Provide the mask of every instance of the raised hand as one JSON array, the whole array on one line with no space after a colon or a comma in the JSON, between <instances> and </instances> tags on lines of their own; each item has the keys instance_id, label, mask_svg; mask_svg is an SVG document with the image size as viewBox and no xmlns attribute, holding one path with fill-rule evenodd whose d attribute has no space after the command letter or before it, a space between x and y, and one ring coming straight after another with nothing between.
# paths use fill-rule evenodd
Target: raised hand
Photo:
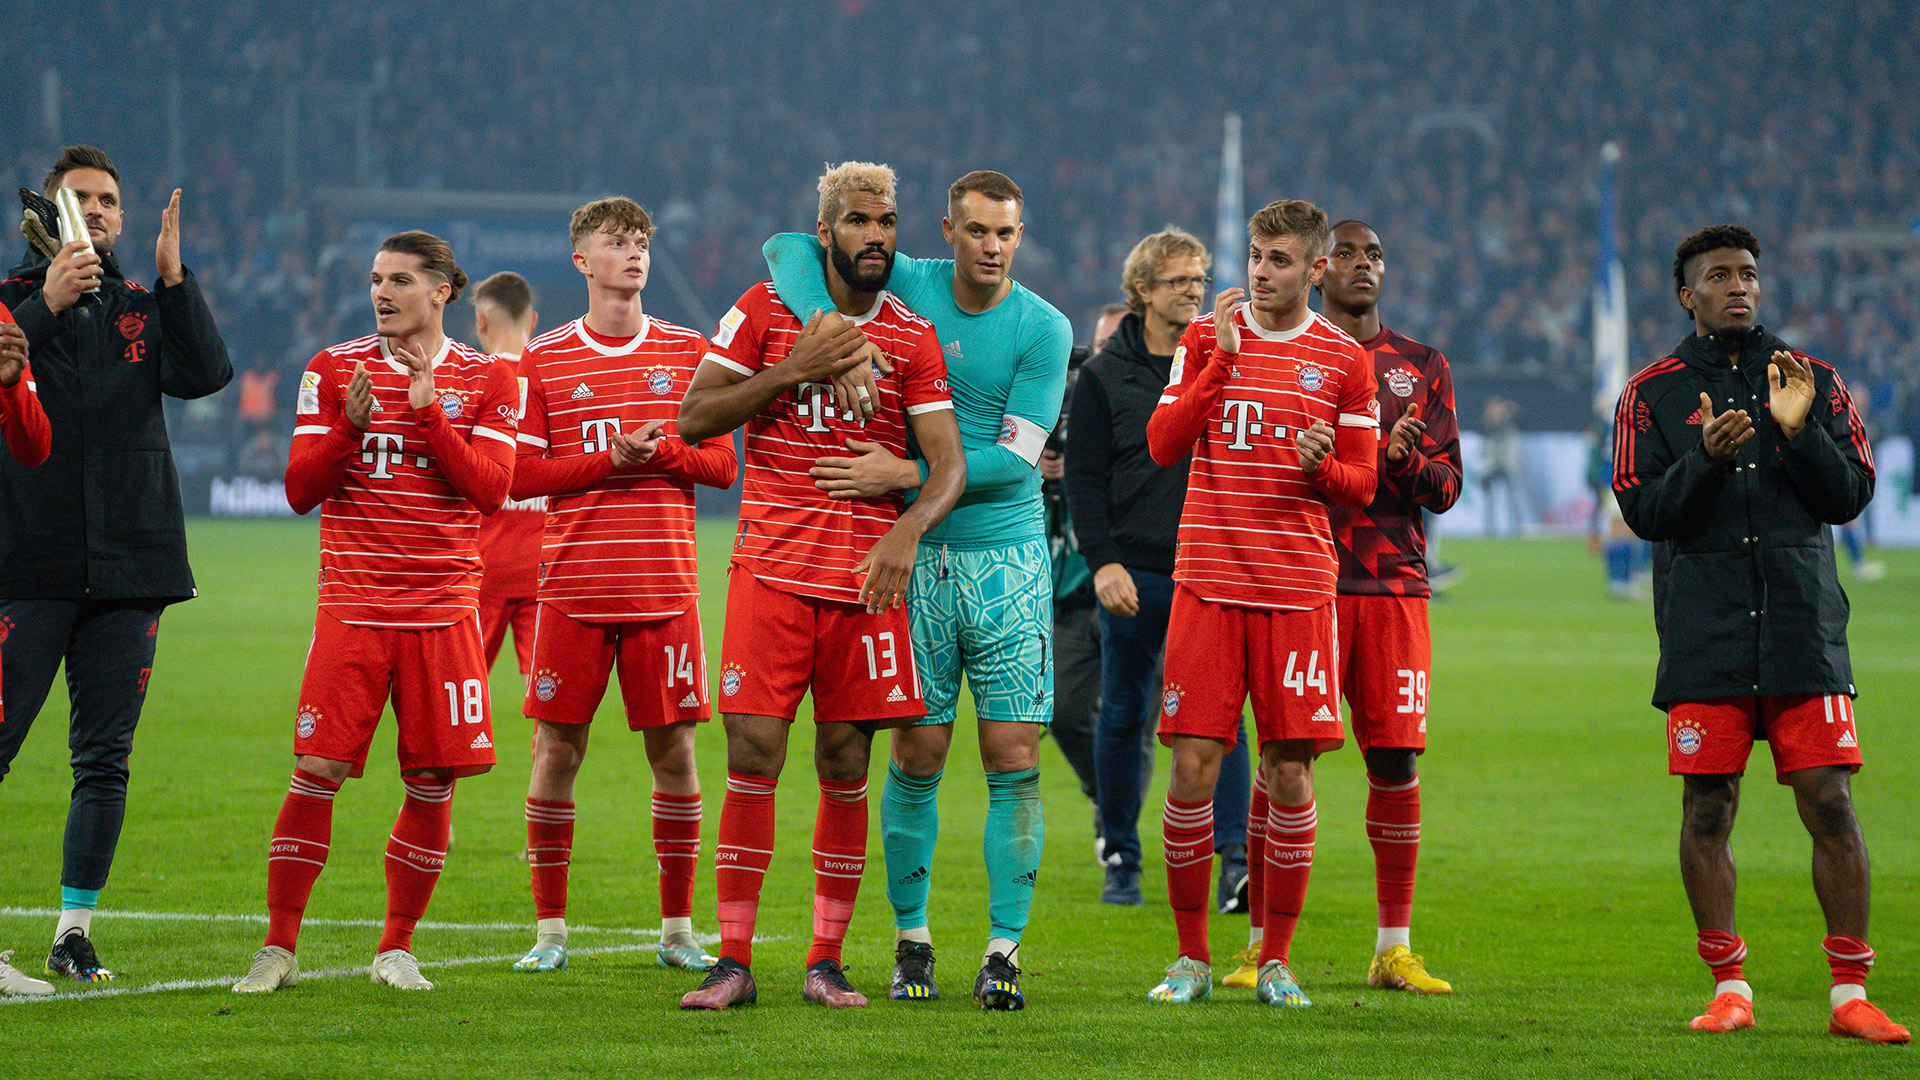
<instances>
[{"instance_id":1,"label":"raised hand","mask_svg":"<svg viewBox=\"0 0 1920 1080\"><path fill-rule=\"evenodd\" d=\"M370 375L363 361L357 361L347 387L343 406L346 416L356 427L364 431L370 426L373 401Z\"/></svg>"},{"instance_id":2,"label":"raised hand","mask_svg":"<svg viewBox=\"0 0 1920 1080\"><path fill-rule=\"evenodd\" d=\"M1309 428L1298 433L1295 439L1301 467L1304 473L1311 475L1316 472L1320 464L1332 453L1334 445L1334 428L1323 420L1316 420Z\"/></svg>"},{"instance_id":3,"label":"raised hand","mask_svg":"<svg viewBox=\"0 0 1920 1080\"><path fill-rule=\"evenodd\" d=\"M396 340L392 344L393 354L405 364L409 372L409 405L416 410L432 403L434 399L433 369L431 361L423 352Z\"/></svg>"},{"instance_id":4,"label":"raised hand","mask_svg":"<svg viewBox=\"0 0 1920 1080\"><path fill-rule=\"evenodd\" d=\"M611 462L616 469L644 464L656 454L665 423L662 419L646 422L633 433L621 433L615 436L609 450Z\"/></svg>"},{"instance_id":5,"label":"raised hand","mask_svg":"<svg viewBox=\"0 0 1920 1080\"><path fill-rule=\"evenodd\" d=\"M1395 464L1405 461L1418 446L1426 428L1425 422L1420 419L1420 404L1412 403L1395 424L1390 433L1386 450L1387 460Z\"/></svg>"},{"instance_id":6,"label":"raised hand","mask_svg":"<svg viewBox=\"0 0 1920 1080\"><path fill-rule=\"evenodd\" d=\"M1711 458L1723 462L1732 461L1740 449L1757 433L1746 410L1731 410L1715 415L1709 394L1701 392L1700 414L1705 418L1702 427L1703 446ZM1803 405L1801 414L1804 421L1805 409Z\"/></svg>"},{"instance_id":7,"label":"raised hand","mask_svg":"<svg viewBox=\"0 0 1920 1080\"><path fill-rule=\"evenodd\" d=\"M1796 436L1805 425L1814 399L1815 387L1810 367L1789 352L1783 350L1774 352L1768 365L1769 409L1783 436L1790 439Z\"/></svg>"},{"instance_id":8,"label":"raised hand","mask_svg":"<svg viewBox=\"0 0 1920 1080\"><path fill-rule=\"evenodd\" d=\"M61 249L57 257L51 261L43 289L43 299L51 313L58 314L74 306L84 292L97 288L101 284L103 272L102 260L85 238L66 243Z\"/></svg>"},{"instance_id":9,"label":"raised hand","mask_svg":"<svg viewBox=\"0 0 1920 1080\"><path fill-rule=\"evenodd\" d=\"M24 332L11 321L0 323L0 387L11 388L19 383L28 361L28 340Z\"/></svg>"},{"instance_id":10,"label":"raised hand","mask_svg":"<svg viewBox=\"0 0 1920 1080\"><path fill-rule=\"evenodd\" d=\"M1240 350L1239 333L1233 317L1234 308L1246 298L1246 292L1243 288L1235 287L1224 290L1217 296L1214 311L1215 320L1214 325L1218 351L1229 354L1237 354Z\"/></svg>"},{"instance_id":11,"label":"raised hand","mask_svg":"<svg viewBox=\"0 0 1920 1080\"><path fill-rule=\"evenodd\" d=\"M180 252L180 211L181 189L176 188L173 192L169 204L161 213L161 226L156 243L155 255L156 273L160 283L167 286L179 285L184 279L184 269Z\"/></svg>"}]
</instances>

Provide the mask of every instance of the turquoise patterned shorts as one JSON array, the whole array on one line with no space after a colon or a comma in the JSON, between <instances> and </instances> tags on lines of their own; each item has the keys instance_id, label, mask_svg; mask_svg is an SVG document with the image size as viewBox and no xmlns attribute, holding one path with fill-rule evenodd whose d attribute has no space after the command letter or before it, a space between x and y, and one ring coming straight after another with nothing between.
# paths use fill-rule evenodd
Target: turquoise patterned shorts
<instances>
[{"instance_id":1,"label":"turquoise patterned shorts","mask_svg":"<svg viewBox=\"0 0 1920 1080\"><path fill-rule=\"evenodd\" d=\"M994 548L955 550L932 544L920 545L914 569L910 596L911 634L927 709L924 724L954 723L962 673L971 687L978 716L983 719L1047 724L1053 716L1052 647L1053 600L1048 549L1044 539L1037 538Z\"/></svg>"}]
</instances>

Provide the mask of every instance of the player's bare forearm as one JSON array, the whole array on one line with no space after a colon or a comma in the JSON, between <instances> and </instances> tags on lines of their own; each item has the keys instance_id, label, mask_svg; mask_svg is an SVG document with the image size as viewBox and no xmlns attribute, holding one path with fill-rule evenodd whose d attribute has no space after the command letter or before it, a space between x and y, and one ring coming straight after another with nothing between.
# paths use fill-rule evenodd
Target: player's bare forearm
<instances>
[{"instance_id":1,"label":"player's bare forearm","mask_svg":"<svg viewBox=\"0 0 1920 1080\"><path fill-rule=\"evenodd\" d=\"M676 426L681 438L691 443L698 443L729 434L742 426L782 395L797 386L790 370L777 365L746 377L714 363L702 363L680 405Z\"/></svg>"},{"instance_id":2,"label":"player's bare forearm","mask_svg":"<svg viewBox=\"0 0 1920 1080\"><path fill-rule=\"evenodd\" d=\"M298 435L292 441L284 484L289 504L297 514L306 514L335 492L343 482L351 456L360 447L359 431L343 417L324 434Z\"/></svg>"},{"instance_id":3,"label":"player's bare forearm","mask_svg":"<svg viewBox=\"0 0 1920 1080\"><path fill-rule=\"evenodd\" d=\"M562 460L547 457L541 452L531 450L517 455L508 493L511 498L518 499L571 495L586 491L612 472L611 453L603 452Z\"/></svg>"},{"instance_id":4,"label":"player's bare forearm","mask_svg":"<svg viewBox=\"0 0 1920 1080\"><path fill-rule=\"evenodd\" d=\"M922 534L944 519L966 489L967 469L955 415L951 409L940 409L909 417L914 434L928 465L927 479L920 484L918 497L901 517L902 522L912 521Z\"/></svg>"}]
</instances>

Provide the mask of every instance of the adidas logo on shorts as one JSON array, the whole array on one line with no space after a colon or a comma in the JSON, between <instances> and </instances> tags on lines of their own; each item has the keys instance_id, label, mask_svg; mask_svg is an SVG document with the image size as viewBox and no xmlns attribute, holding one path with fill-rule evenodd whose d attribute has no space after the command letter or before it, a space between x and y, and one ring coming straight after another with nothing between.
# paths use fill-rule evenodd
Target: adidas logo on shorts
<instances>
[{"instance_id":1,"label":"adidas logo on shorts","mask_svg":"<svg viewBox=\"0 0 1920 1080\"><path fill-rule=\"evenodd\" d=\"M469 749L477 750L482 749L492 749L493 745L486 732L483 731L477 735L475 739L470 743Z\"/></svg>"},{"instance_id":2,"label":"adidas logo on shorts","mask_svg":"<svg viewBox=\"0 0 1920 1080\"><path fill-rule=\"evenodd\" d=\"M680 702L678 707L683 709L690 708L697 708L700 703L696 693L690 691Z\"/></svg>"},{"instance_id":3,"label":"adidas logo on shorts","mask_svg":"<svg viewBox=\"0 0 1920 1080\"><path fill-rule=\"evenodd\" d=\"M1846 731L1841 735L1836 744L1837 748L1857 748L1857 740L1853 731Z\"/></svg>"},{"instance_id":4,"label":"adidas logo on shorts","mask_svg":"<svg viewBox=\"0 0 1920 1080\"><path fill-rule=\"evenodd\" d=\"M891 692L885 700L889 703L907 701L907 697L899 686L895 685Z\"/></svg>"},{"instance_id":5,"label":"adidas logo on shorts","mask_svg":"<svg viewBox=\"0 0 1920 1080\"><path fill-rule=\"evenodd\" d=\"M1326 705L1322 705L1316 711L1311 718L1310 722L1315 723L1326 723L1337 722L1334 716Z\"/></svg>"},{"instance_id":6,"label":"adidas logo on shorts","mask_svg":"<svg viewBox=\"0 0 1920 1080\"><path fill-rule=\"evenodd\" d=\"M571 400L579 400L595 396L590 388L582 381L573 391L571 395Z\"/></svg>"}]
</instances>

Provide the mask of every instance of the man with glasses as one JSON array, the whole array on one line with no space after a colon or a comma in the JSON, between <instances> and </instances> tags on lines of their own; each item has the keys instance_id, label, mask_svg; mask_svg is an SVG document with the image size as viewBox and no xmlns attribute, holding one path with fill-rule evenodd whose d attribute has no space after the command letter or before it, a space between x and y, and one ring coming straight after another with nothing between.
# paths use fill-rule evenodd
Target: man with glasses
<instances>
[{"instance_id":1,"label":"man with glasses","mask_svg":"<svg viewBox=\"0 0 1920 1080\"><path fill-rule=\"evenodd\" d=\"M1201 241L1183 230L1171 227L1141 239L1125 261L1121 284L1129 311L1101 352L1083 367L1070 407L1066 478L1070 511L1082 555L1094 573L1102 658L1101 708L1095 731L1095 757L1106 870L1103 903L1141 905L1139 836L1145 728L1158 699L1156 681L1172 596L1176 530L1186 493L1188 459L1166 468L1154 463L1148 451L1145 427L1169 378L1172 356L1189 323L1201 312L1212 258ZM1243 730L1215 788L1215 844L1223 859L1219 900L1224 910L1245 910L1239 895L1247 880L1246 842L1251 769Z\"/></svg>"}]
</instances>

